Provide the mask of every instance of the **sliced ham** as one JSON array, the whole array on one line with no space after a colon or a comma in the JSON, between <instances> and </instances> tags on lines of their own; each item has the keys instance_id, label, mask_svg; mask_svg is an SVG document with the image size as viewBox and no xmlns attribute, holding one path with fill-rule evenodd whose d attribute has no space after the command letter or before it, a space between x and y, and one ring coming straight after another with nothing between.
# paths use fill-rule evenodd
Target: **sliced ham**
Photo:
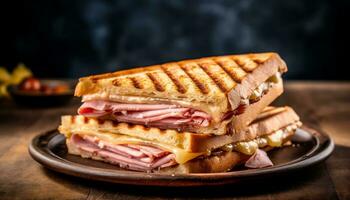
<instances>
[{"instance_id":1,"label":"sliced ham","mask_svg":"<svg viewBox=\"0 0 350 200\"><path fill-rule=\"evenodd\" d=\"M266 152L262 150L258 149L257 150L247 161L246 160L245 166L249 168L262 168L266 167L273 166L273 164L271 160L269 158Z\"/></svg>"},{"instance_id":2,"label":"sliced ham","mask_svg":"<svg viewBox=\"0 0 350 200\"><path fill-rule=\"evenodd\" d=\"M181 110L180 112L174 111L169 111L166 113L161 115L155 116L143 116L142 113L140 114L122 115L117 115L113 116L119 121L128 122L138 122L142 123L143 122L147 124L150 122L160 121L164 119L171 118L181 118L185 115L184 114Z\"/></svg>"},{"instance_id":3,"label":"sliced ham","mask_svg":"<svg viewBox=\"0 0 350 200\"><path fill-rule=\"evenodd\" d=\"M135 112L129 113L127 112L122 114L131 118L141 118L139 119L146 118L150 118L154 117L167 115L172 114L175 116L181 117L185 115L186 112L190 110L189 108L173 108L169 109L165 109L148 111L139 112ZM167 118L166 116L165 118Z\"/></svg>"},{"instance_id":4,"label":"sliced ham","mask_svg":"<svg viewBox=\"0 0 350 200\"><path fill-rule=\"evenodd\" d=\"M108 146L104 146L104 148L108 151L113 152L118 154L123 155L126 157L133 157L131 155L125 152L121 151L116 148L112 148Z\"/></svg>"},{"instance_id":5,"label":"sliced ham","mask_svg":"<svg viewBox=\"0 0 350 200\"><path fill-rule=\"evenodd\" d=\"M135 149L130 148L126 146L120 145L109 145L107 149L108 150L109 150L116 153L121 152L124 154L126 154L131 157L140 158L144 157L146 155L143 152L135 150Z\"/></svg>"},{"instance_id":6,"label":"sliced ham","mask_svg":"<svg viewBox=\"0 0 350 200\"><path fill-rule=\"evenodd\" d=\"M149 124L155 124L159 123L159 125L164 124L168 124L177 126L178 125L186 123L188 123L193 119L187 118L188 119L176 118L166 118L168 119L163 119L157 122L151 123Z\"/></svg>"},{"instance_id":7,"label":"sliced ham","mask_svg":"<svg viewBox=\"0 0 350 200\"><path fill-rule=\"evenodd\" d=\"M198 127L205 127L210 125L211 116L204 112L190 108L186 108L175 105L159 104L126 104L108 101L98 100L86 101L79 109L78 113L85 116L90 117L100 118L100 117L112 119L121 122L154 126L164 128L171 128L180 129L185 126Z\"/></svg>"},{"instance_id":8,"label":"sliced ham","mask_svg":"<svg viewBox=\"0 0 350 200\"><path fill-rule=\"evenodd\" d=\"M153 168L157 168L170 162L174 160L175 159L175 155L174 154L170 154L166 156L159 159L155 162L152 165Z\"/></svg>"},{"instance_id":9,"label":"sliced ham","mask_svg":"<svg viewBox=\"0 0 350 200\"><path fill-rule=\"evenodd\" d=\"M209 117L207 116L209 115L204 112L198 111L194 111L194 113L190 116L194 117L205 118Z\"/></svg>"},{"instance_id":10,"label":"sliced ham","mask_svg":"<svg viewBox=\"0 0 350 200\"><path fill-rule=\"evenodd\" d=\"M142 152L144 152L146 154L151 155L155 157L160 157L165 155L166 153L166 152L158 148L150 147L152 146L138 145L132 145L135 146L139 146L135 148L137 148Z\"/></svg>"},{"instance_id":11,"label":"sliced ham","mask_svg":"<svg viewBox=\"0 0 350 200\"><path fill-rule=\"evenodd\" d=\"M106 110L121 111L125 110L130 111L144 111L151 110L168 109L177 107L176 105L160 104L126 104L113 102L101 100L92 100L94 101L90 101L84 102L81 108L88 107L93 108L96 110Z\"/></svg>"},{"instance_id":12,"label":"sliced ham","mask_svg":"<svg viewBox=\"0 0 350 200\"><path fill-rule=\"evenodd\" d=\"M107 142L91 136L87 135L80 136L80 135L75 134L71 136L71 144L82 151L86 155L90 155L97 156L101 158L105 161L119 166L125 168L138 171L151 171L155 169L167 167L178 164L175 161L175 155L170 152L160 149L160 148L147 145L139 144L131 144L127 145L119 144L111 144Z\"/></svg>"},{"instance_id":13,"label":"sliced ham","mask_svg":"<svg viewBox=\"0 0 350 200\"><path fill-rule=\"evenodd\" d=\"M150 163L146 163L141 161L137 159L133 159L131 156L131 158L120 155L116 153L105 150L100 150L96 153L100 156L106 159L106 160L111 159L115 160L115 161L126 165L131 164L137 165L137 166L141 167L150 168L152 165Z\"/></svg>"},{"instance_id":14,"label":"sliced ham","mask_svg":"<svg viewBox=\"0 0 350 200\"><path fill-rule=\"evenodd\" d=\"M78 113L87 117L100 117L104 116L108 114L108 112L103 110L97 110L89 107L86 107L79 109Z\"/></svg>"}]
</instances>

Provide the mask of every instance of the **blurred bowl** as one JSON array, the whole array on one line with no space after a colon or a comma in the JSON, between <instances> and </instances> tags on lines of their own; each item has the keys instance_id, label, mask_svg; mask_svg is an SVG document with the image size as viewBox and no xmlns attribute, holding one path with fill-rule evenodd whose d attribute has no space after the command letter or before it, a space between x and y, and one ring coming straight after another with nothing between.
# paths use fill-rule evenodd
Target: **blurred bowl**
<instances>
[{"instance_id":1,"label":"blurred bowl","mask_svg":"<svg viewBox=\"0 0 350 200\"><path fill-rule=\"evenodd\" d=\"M40 83L49 87L52 87L66 85L68 89L64 91L57 93L49 93L41 91L25 91L19 89L18 85L13 85L9 86L8 90L10 95L15 102L20 105L39 107L56 106L62 105L66 104L70 102L74 95L74 89L77 82L72 80L54 79L40 79Z\"/></svg>"}]
</instances>

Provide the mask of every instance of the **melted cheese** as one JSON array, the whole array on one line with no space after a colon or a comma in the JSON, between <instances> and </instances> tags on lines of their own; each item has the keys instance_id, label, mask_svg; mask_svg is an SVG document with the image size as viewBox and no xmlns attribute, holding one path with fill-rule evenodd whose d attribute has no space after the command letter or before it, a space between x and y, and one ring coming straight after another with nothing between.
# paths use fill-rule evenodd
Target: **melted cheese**
<instances>
[{"instance_id":1,"label":"melted cheese","mask_svg":"<svg viewBox=\"0 0 350 200\"><path fill-rule=\"evenodd\" d=\"M247 142L238 142L233 145L233 149L240 152L245 154L247 155L251 155L255 153L255 152L258 148L258 143L255 141L249 141Z\"/></svg>"},{"instance_id":2,"label":"melted cheese","mask_svg":"<svg viewBox=\"0 0 350 200\"><path fill-rule=\"evenodd\" d=\"M238 142L232 145L232 149L247 155L251 155L255 153L258 148L262 148L267 146L274 147L281 147L283 144L283 140L289 135L288 132L293 131L298 127L296 125L292 125L277 131L272 134L260 137L255 139L251 141Z\"/></svg>"},{"instance_id":3,"label":"melted cheese","mask_svg":"<svg viewBox=\"0 0 350 200\"><path fill-rule=\"evenodd\" d=\"M87 135L94 136L102 140L107 141L110 143L115 144L146 144L150 145L155 146L173 153L175 156L176 163L183 164L197 157L206 153L207 152L195 152L197 153L192 152L184 151L186 150L180 148L164 144L159 143L154 141L149 141L138 138L126 136L124 135L113 134L105 132L101 133L91 132L87 132L85 131L81 133L75 131L75 134L83 135Z\"/></svg>"},{"instance_id":4,"label":"melted cheese","mask_svg":"<svg viewBox=\"0 0 350 200\"><path fill-rule=\"evenodd\" d=\"M281 76L279 72L277 72L277 73L270 77L264 82L260 84L257 88L254 89L252 93L248 98L250 100L255 100L261 98L264 94L266 92L275 84L276 84L281 80Z\"/></svg>"},{"instance_id":5,"label":"melted cheese","mask_svg":"<svg viewBox=\"0 0 350 200\"><path fill-rule=\"evenodd\" d=\"M267 140L268 145L272 147L278 147L282 146L284 131L280 130L277 131L273 134L269 135L265 137Z\"/></svg>"}]
</instances>

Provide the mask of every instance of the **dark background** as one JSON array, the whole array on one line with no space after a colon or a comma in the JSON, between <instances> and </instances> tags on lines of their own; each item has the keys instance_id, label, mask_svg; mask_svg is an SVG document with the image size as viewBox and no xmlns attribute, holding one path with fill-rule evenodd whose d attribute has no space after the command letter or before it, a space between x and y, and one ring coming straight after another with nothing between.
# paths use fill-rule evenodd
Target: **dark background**
<instances>
[{"instance_id":1,"label":"dark background","mask_svg":"<svg viewBox=\"0 0 350 200\"><path fill-rule=\"evenodd\" d=\"M194 1L184 0L149 0L131 1L63 0L59 1L40 0L36 1L0 1L0 66L5 66L10 70L19 62L26 63L38 77L70 77L75 78L89 74L98 73L183 59L228 54L271 51L279 52L289 65L288 79L326 79L349 80L348 60L350 1L346 0L329 1L325 0L312 1L298 0L289 1L271 0Z\"/></svg>"}]
</instances>

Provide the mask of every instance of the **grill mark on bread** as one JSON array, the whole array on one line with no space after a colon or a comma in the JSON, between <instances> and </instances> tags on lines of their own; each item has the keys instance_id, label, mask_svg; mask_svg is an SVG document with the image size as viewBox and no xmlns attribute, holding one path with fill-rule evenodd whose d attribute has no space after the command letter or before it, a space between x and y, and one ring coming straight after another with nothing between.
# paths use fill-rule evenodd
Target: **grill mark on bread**
<instances>
[{"instance_id":1,"label":"grill mark on bread","mask_svg":"<svg viewBox=\"0 0 350 200\"><path fill-rule=\"evenodd\" d=\"M263 64L265 61L257 58L252 58L252 62L253 61L259 65Z\"/></svg>"},{"instance_id":2,"label":"grill mark on bread","mask_svg":"<svg viewBox=\"0 0 350 200\"><path fill-rule=\"evenodd\" d=\"M186 87L184 87L176 76L169 71L171 70L169 70L165 67L162 64L161 68L164 73L170 78L176 87L178 92L182 93L183 94L187 92L187 91Z\"/></svg>"},{"instance_id":3,"label":"grill mark on bread","mask_svg":"<svg viewBox=\"0 0 350 200\"><path fill-rule=\"evenodd\" d=\"M198 64L201 68L213 81L222 92L225 92L229 90L226 86L226 85L220 77L216 76L216 74L211 73L210 69L209 71L209 67L210 67L208 63L198 63Z\"/></svg>"},{"instance_id":4,"label":"grill mark on bread","mask_svg":"<svg viewBox=\"0 0 350 200\"><path fill-rule=\"evenodd\" d=\"M112 126L115 127L117 127L119 124L119 122L113 120L112 122Z\"/></svg>"},{"instance_id":5,"label":"grill mark on bread","mask_svg":"<svg viewBox=\"0 0 350 200\"><path fill-rule=\"evenodd\" d=\"M127 123L127 127L128 129L132 129L137 125L133 124Z\"/></svg>"},{"instance_id":6,"label":"grill mark on bread","mask_svg":"<svg viewBox=\"0 0 350 200\"><path fill-rule=\"evenodd\" d=\"M190 68L189 70L186 66L180 65L179 65L180 67L187 75L197 87L200 91L200 92L204 94L208 94L209 93L209 89L207 88L205 84L202 83L200 79L199 79L190 72Z\"/></svg>"},{"instance_id":7,"label":"grill mark on bread","mask_svg":"<svg viewBox=\"0 0 350 200\"><path fill-rule=\"evenodd\" d=\"M237 64L234 60L230 59L228 59L237 65L237 67L224 65L224 63L220 61L216 61L216 62L218 65L219 66L224 70L233 81L237 83L241 83L242 79L238 77L235 71L235 67L237 70L238 66Z\"/></svg>"},{"instance_id":8,"label":"grill mark on bread","mask_svg":"<svg viewBox=\"0 0 350 200\"><path fill-rule=\"evenodd\" d=\"M166 134L166 130L162 129L159 129L159 133L162 135L165 135Z\"/></svg>"},{"instance_id":9,"label":"grill mark on bread","mask_svg":"<svg viewBox=\"0 0 350 200\"><path fill-rule=\"evenodd\" d=\"M93 78L91 79L92 83L96 84L97 83L99 79L97 78Z\"/></svg>"},{"instance_id":10,"label":"grill mark on bread","mask_svg":"<svg viewBox=\"0 0 350 200\"><path fill-rule=\"evenodd\" d=\"M98 118L97 121L99 125L103 125L105 122L105 120L101 119Z\"/></svg>"},{"instance_id":11,"label":"grill mark on bread","mask_svg":"<svg viewBox=\"0 0 350 200\"><path fill-rule=\"evenodd\" d=\"M251 70L249 71L251 71L255 70L259 65L259 63L255 62L255 59L250 59L250 61L256 66Z\"/></svg>"},{"instance_id":12,"label":"grill mark on bread","mask_svg":"<svg viewBox=\"0 0 350 200\"><path fill-rule=\"evenodd\" d=\"M74 124L76 120L76 118L77 117L73 116L71 118L71 124Z\"/></svg>"},{"instance_id":13,"label":"grill mark on bread","mask_svg":"<svg viewBox=\"0 0 350 200\"><path fill-rule=\"evenodd\" d=\"M244 72L249 73L251 73L247 70L246 69L244 66L244 63L243 63L236 58L237 57L231 57L231 60L237 64L239 68L242 68L240 69L244 70Z\"/></svg>"},{"instance_id":14,"label":"grill mark on bread","mask_svg":"<svg viewBox=\"0 0 350 200\"><path fill-rule=\"evenodd\" d=\"M165 89L162 85L160 78L156 73L147 73L145 74L149 77L157 91L164 92L165 90Z\"/></svg>"},{"instance_id":15,"label":"grill mark on bread","mask_svg":"<svg viewBox=\"0 0 350 200\"><path fill-rule=\"evenodd\" d=\"M85 117L84 118L84 123L87 124L89 122L89 118Z\"/></svg>"},{"instance_id":16,"label":"grill mark on bread","mask_svg":"<svg viewBox=\"0 0 350 200\"><path fill-rule=\"evenodd\" d=\"M140 126L142 130L147 131L149 131L151 128L148 126Z\"/></svg>"},{"instance_id":17,"label":"grill mark on bread","mask_svg":"<svg viewBox=\"0 0 350 200\"><path fill-rule=\"evenodd\" d=\"M129 77L129 78L132 82L133 86L138 89L143 89L143 86L142 83L139 81L140 80L135 77Z\"/></svg>"},{"instance_id":18,"label":"grill mark on bread","mask_svg":"<svg viewBox=\"0 0 350 200\"><path fill-rule=\"evenodd\" d=\"M253 71L258 65L254 60L249 57L239 56L232 56L231 58L238 64L240 68L242 68L245 72L249 73ZM248 67L249 63L249 61L250 61L256 66L252 68ZM243 59L247 60L245 61L241 60Z\"/></svg>"},{"instance_id":19,"label":"grill mark on bread","mask_svg":"<svg viewBox=\"0 0 350 200\"><path fill-rule=\"evenodd\" d=\"M117 78L113 80L112 83L113 85L118 87L121 86L121 83L119 78Z\"/></svg>"}]
</instances>

